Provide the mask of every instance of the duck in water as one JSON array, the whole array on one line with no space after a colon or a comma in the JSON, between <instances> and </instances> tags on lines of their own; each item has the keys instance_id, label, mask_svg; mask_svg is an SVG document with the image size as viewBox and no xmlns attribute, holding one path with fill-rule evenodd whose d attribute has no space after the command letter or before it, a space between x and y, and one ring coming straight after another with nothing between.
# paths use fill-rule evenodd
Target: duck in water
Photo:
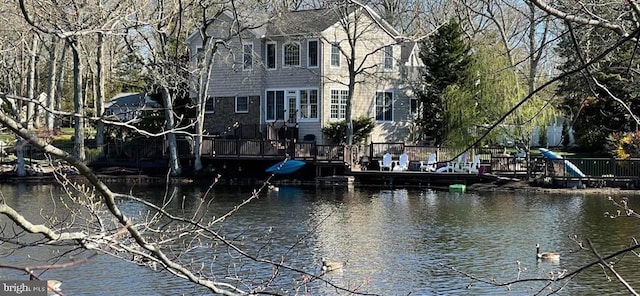
<instances>
[{"instance_id":1,"label":"duck in water","mask_svg":"<svg viewBox=\"0 0 640 296\"><path fill-rule=\"evenodd\" d=\"M560 254L553 252L546 252L540 253L540 248L539 244L536 244L536 258L539 260L556 261L560 259Z\"/></svg>"}]
</instances>

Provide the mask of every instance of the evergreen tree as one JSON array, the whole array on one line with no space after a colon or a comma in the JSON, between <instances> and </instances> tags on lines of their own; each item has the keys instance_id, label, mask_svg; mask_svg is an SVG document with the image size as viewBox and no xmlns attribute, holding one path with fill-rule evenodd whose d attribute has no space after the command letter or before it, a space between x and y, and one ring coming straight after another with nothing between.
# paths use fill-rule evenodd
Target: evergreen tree
<instances>
[{"instance_id":1,"label":"evergreen tree","mask_svg":"<svg viewBox=\"0 0 640 296\"><path fill-rule=\"evenodd\" d=\"M576 114L576 118L572 118L575 142L585 150L596 151L602 150L607 138L611 133L619 131L626 131L635 126L633 119L628 116L628 112L602 88L596 85L588 74L584 72L576 75L565 77L558 86L558 94L565 99L564 104L575 111L571 113ZM636 46L633 42L623 45L589 68L590 73L615 96L627 104L636 115L640 110L640 86L637 82L637 73L628 69L637 69L640 65L637 58ZM557 53L565 62L558 68L562 71L567 71L583 65L583 60L588 61L616 42L618 36L605 29L586 26L577 26L572 28L575 36L575 43L570 34L564 34L557 48ZM592 14L605 16L619 13L606 6L601 6ZM632 22L631 14L627 14L628 19L620 22Z\"/></svg>"},{"instance_id":2,"label":"evergreen tree","mask_svg":"<svg viewBox=\"0 0 640 296\"><path fill-rule=\"evenodd\" d=\"M448 86L461 82L466 75L466 71L471 61L470 56L470 47L463 38L462 30L456 21L452 20L440 27L436 33L420 45L420 57L427 69L423 75L423 86L417 91L419 99L422 105L422 117L418 122L427 137L434 139L437 144L442 143L446 134L448 118L445 111L446 105L443 96Z\"/></svg>"}]
</instances>

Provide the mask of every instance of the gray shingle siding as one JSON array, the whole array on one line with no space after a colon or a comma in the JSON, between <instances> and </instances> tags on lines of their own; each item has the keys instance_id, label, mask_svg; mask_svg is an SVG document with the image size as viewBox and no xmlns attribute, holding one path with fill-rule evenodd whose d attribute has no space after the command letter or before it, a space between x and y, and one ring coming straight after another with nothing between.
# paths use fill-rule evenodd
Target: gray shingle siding
<instances>
[{"instance_id":1,"label":"gray shingle siding","mask_svg":"<svg viewBox=\"0 0 640 296\"><path fill-rule=\"evenodd\" d=\"M260 62L260 55L254 56L254 63L251 70L243 70L243 64L242 45L238 39L230 42L231 50L223 49L218 50L214 57L214 65L210 83L209 94L215 96L255 95L260 93L263 88L264 73L264 69ZM242 40L246 43L252 43L254 48L254 52L258 52L261 48L260 43L253 40Z\"/></svg>"},{"instance_id":2,"label":"gray shingle siding","mask_svg":"<svg viewBox=\"0 0 640 296\"><path fill-rule=\"evenodd\" d=\"M265 69L265 88L301 87L305 87L310 86L319 87L321 81L319 72L321 68L307 68L308 60L307 56L308 48L307 39L298 40L300 47L300 66L285 67L283 64L283 57L282 53L284 44L290 40L283 38L279 38L277 39L271 39L264 42L275 42L277 50L276 59L276 69ZM262 54L263 61L266 59L264 51Z\"/></svg>"}]
</instances>

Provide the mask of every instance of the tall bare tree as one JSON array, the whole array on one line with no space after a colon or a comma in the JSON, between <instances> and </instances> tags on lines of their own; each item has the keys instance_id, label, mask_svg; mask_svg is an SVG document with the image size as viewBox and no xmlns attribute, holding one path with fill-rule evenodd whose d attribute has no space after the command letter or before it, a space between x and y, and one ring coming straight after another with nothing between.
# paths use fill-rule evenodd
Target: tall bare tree
<instances>
[{"instance_id":1,"label":"tall bare tree","mask_svg":"<svg viewBox=\"0 0 640 296\"><path fill-rule=\"evenodd\" d=\"M103 51L105 46L104 38L104 34L102 32L98 32L97 35L96 70L96 81L97 79L95 94L96 92L95 104L96 116L98 119L96 126L96 144L98 149L102 149L104 145L104 122L102 119L104 111L105 91L105 82L104 55Z\"/></svg>"},{"instance_id":2,"label":"tall bare tree","mask_svg":"<svg viewBox=\"0 0 640 296\"><path fill-rule=\"evenodd\" d=\"M136 19L129 19L127 33L123 36L129 51L145 69L147 77L154 92L160 94L164 108L165 120L163 133L166 137L169 155L169 166L171 175L176 176L181 175L182 169L179 161L176 133L188 134L187 130L190 126L182 127L181 131L175 130L178 125L176 121L177 116L173 107L173 99L179 95L186 95L189 78L184 48L181 44L185 28L184 29L183 1L158 0L151 1L135 3L134 7L140 12Z\"/></svg>"},{"instance_id":3,"label":"tall bare tree","mask_svg":"<svg viewBox=\"0 0 640 296\"><path fill-rule=\"evenodd\" d=\"M59 44L59 39L56 35L52 35L50 44L47 48L49 52L49 69L48 86L47 97L45 105L47 109L45 113L45 125L46 129L50 131L54 130L55 124L55 117L52 111L56 109L56 103L57 88L58 84L57 81L59 57L59 53L60 49Z\"/></svg>"},{"instance_id":4,"label":"tall bare tree","mask_svg":"<svg viewBox=\"0 0 640 296\"><path fill-rule=\"evenodd\" d=\"M27 96L29 100L26 103L26 111L25 126L30 129L34 129L35 117L35 104L37 88L36 82L37 66L37 61L39 52L39 37L35 32L32 36L30 49L29 50L29 60L27 88Z\"/></svg>"},{"instance_id":5,"label":"tall bare tree","mask_svg":"<svg viewBox=\"0 0 640 296\"><path fill-rule=\"evenodd\" d=\"M127 1L102 1L88 2L81 5L67 5L63 3L46 1L19 0L18 4L23 18L30 26L43 34L55 36L64 41L66 46L71 52L74 64L72 70L73 75L74 121L74 153L81 159L85 158L84 142L85 138L85 107L88 95L96 93L90 97L96 104L99 110L103 107L104 95L104 71L102 55L104 35L121 34L123 24L127 22L134 6ZM95 54L99 65L94 72L90 57L93 50L89 51L85 45L89 43L101 44L98 48L99 53ZM94 73L95 79L86 78L89 73ZM94 83L100 84L94 88L89 86ZM63 75L57 75L60 83ZM93 82L98 79L103 83Z\"/></svg>"},{"instance_id":6,"label":"tall bare tree","mask_svg":"<svg viewBox=\"0 0 640 296\"><path fill-rule=\"evenodd\" d=\"M325 77L328 81L346 86L348 90L345 112L345 119L347 123L346 142L347 146L353 144L352 104L354 95L358 87L367 87L362 85L363 77L374 78L375 81L383 81L391 77L385 77L379 57L384 54L386 50L403 41L399 33L367 6L357 1L348 1L344 4L336 4L332 8L332 12L338 15L338 28L335 32L334 36L324 37L325 41L338 49L346 64L347 74L334 77ZM391 67L397 67L395 57Z\"/></svg>"},{"instance_id":7,"label":"tall bare tree","mask_svg":"<svg viewBox=\"0 0 640 296\"><path fill-rule=\"evenodd\" d=\"M74 153L79 159L84 160L84 109L82 85L82 69L79 45L80 30L75 27L82 28L84 24L81 25L77 22L83 22L83 19L67 19L67 15L64 12L67 8L53 6L53 9L60 10L53 14L57 17L50 15L43 16L42 13L49 13L42 10L43 6L36 5L32 2L28 2L21 0L19 2L20 9L25 20L34 28L45 34L57 35L59 37L64 39L72 51L73 59L74 112L74 123L75 127L74 138ZM76 15L81 16L81 11L76 11ZM66 24L67 28L56 23Z\"/></svg>"},{"instance_id":8,"label":"tall bare tree","mask_svg":"<svg viewBox=\"0 0 640 296\"><path fill-rule=\"evenodd\" d=\"M73 85L74 93L73 91L74 113L74 156L78 158L79 160L84 161L85 157L84 126L85 122L84 117L84 102L82 78L83 72L83 67L80 55L80 51L77 36L67 37L67 41L70 47L73 59Z\"/></svg>"},{"instance_id":9,"label":"tall bare tree","mask_svg":"<svg viewBox=\"0 0 640 296\"><path fill-rule=\"evenodd\" d=\"M205 112L205 108L210 86L209 82L212 77L212 73L215 54L219 46L223 45L226 40L211 37L209 31L211 26L216 23L216 18L220 16L227 8L223 5L204 2L201 1L197 3L197 13L195 22L197 31L202 45L202 59L196 58L200 63L196 66L197 75L195 77L197 92L196 104L197 108L195 125L194 146L194 170L199 172L202 168L201 154L204 128ZM235 28L230 28L232 32L236 32ZM228 36L226 39L232 38L232 36Z\"/></svg>"}]
</instances>

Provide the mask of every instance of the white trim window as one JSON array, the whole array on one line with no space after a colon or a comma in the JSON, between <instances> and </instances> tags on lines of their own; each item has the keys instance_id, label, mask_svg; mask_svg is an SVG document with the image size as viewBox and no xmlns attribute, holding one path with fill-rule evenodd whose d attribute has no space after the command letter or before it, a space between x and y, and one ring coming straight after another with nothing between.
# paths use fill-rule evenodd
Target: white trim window
<instances>
[{"instance_id":1,"label":"white trim window","mask_svg":"<svg viewBox=\"0 0 640 296\"><path fill-rule=\"evenodd\" d=\"M194 64L195 62L196 67L200 67L203 65L204 59L204 54L205 52L203 47L199 46L197 48L196 46L195 53L193 58Z\"/></svg>"},{"instance_id":2,"label":"white trim window","mask_svg":"<svg viewBox=\"0 0 640 296\"><path fill-rule=\"evenodd\" d=\"M267 90L265 98L266 98L265 104L266 108L265 113L265 121L270 122L281 120L286 120L291 123L300 122L317 122L319 118L319 89L278 89L276 90Z\"/></svg>"},{"instance_id":3,"label":"white trim window","mask_svg":"<svg viewBox=\"0 0 640 296\"><path fill-rule=\"evenodd\" d=\"M283 66L286 67L299 67L300 65L300 44L296 42L288 42L283 45Z\"/></svg>"},{"instance_id":4,"label":"white trim window","mask_svg":"<svg viewBox=\"0 0 640 296\"><path fill-rule=\"evenodd\" d=\"M316 39L312 39L307 41L307 67L310 68L315 68L319 67L319 41Z\"/></svg>"},{"instance_id":5,"label":"white trim window","mask_svg":"<svg viewBox=\"0 0 640 296\"><path fill-rule=\"evenodd\" d=\"M205 113L214 113L215 107L215 98L213 97L208 97L205 102Z\"/></svg>"},{"instance_id":6,"label":"white trim window","mask_svg":"<svg viewBox=\"0 0 640 296\"><path fill-rule=\"evenodd\" d=\"M384 47L383 54L383 64L384 70L393 70L394 59L393 58L393 45L389 45Z\"/></svg>"},{"instance_id":7,"label":"white trim window","mask_svg":"<svg viewBox=\"0 0 640 296\"><path fill-rule=\"evenodd\" d=\"M235 99L235 113L248 113L249 109L249 97L247 96L236 96Z\"/></svg>"},{"instance_id":8,"label":"white trim window","mask_svg":"<svg viewBox=\"0 0 640 296\"><path fill-rule=\"evenodd\" d=\"M243 70L252 70L253 68L253 43L246 43L248 44L243 44Z\"/></svg>"},{"instance_id":9,"label":"white trim window","mask_svg":"<svg viewBox=\"0 0 640 296\"><path fill-rule=\"evenodd\" d=\"M300 118L300 121L318 121L318 93L319 93L318 89L301 89L299 92L299 100L300 110L299 114Z\"/></svg>"},{"instance_id":10,"label":"white trim window","mask_svg":"<svg viewBox=\"0 0 640 296\"><path fill-rule=\"evenodd\" d=\"M410 98L410 113L413 119L418 119L419 117L420 107L419 109L420 104L418 99L416 98Z\"/></svg>"},{"instance_id":11,"label":"white trim window","mask_svg":"<svg viewBox=\"0 0 640 296\"><path fill-rule=\"evenodd\" d=\"M266 93L266 101L265 120L270 121L285 120L285 90L268 90Z\"/></svg>"},{"instance_id":12,"label":"white trim window","mask_svg":"<svg viewBox=\"0 0 640 296\"><path fill-rule=\"evenodd\" d=\"M266 69L276 69L277 67L277 60L276 62L277 56L277 43L275 42L267 42L265 48Z\"/></svg>"},{"instance_id":13,"label":"white trim window","mask_svg":"<svg viewBox=\"0 0 640 296\"><path fill-rule=\"evenodd\" d=\"M375 98L375 117L376 121L393 121L393 92L389 91L377 91Z\"/></svg>"},{"instance_id":14,"label":"white trim window","mask_svg":"<svg viewBox=\"0 0 640 296\"><path fill-rule=\"evenodd\" d=\"M331 44L330 61L330 66L333 67L340 67L341 61L341 54L340 49L338 44L333 43Z\"/></svg>"},{"instance_id":15,"label":"white trim window","mask_svg":"<svg viewBox=\"0 0 640 296\"><path fill-rule=\"evenodd\" d=\"M330 119L335 120L341 120L346 119L346 111L349 93L349 90L333 89L332 88L330 96Z\"/></svg>"},{"instance_id":16,"label":"white trim window","mask_svg":"<svg viewBox=\"0 0 640 296\"><path fill-rule=\"evenodd\" d=\"M246 43L242 45L242 70L246 70L245 71L254 69L253 68L253 43Z\"/></svg>"}]
</instances>

